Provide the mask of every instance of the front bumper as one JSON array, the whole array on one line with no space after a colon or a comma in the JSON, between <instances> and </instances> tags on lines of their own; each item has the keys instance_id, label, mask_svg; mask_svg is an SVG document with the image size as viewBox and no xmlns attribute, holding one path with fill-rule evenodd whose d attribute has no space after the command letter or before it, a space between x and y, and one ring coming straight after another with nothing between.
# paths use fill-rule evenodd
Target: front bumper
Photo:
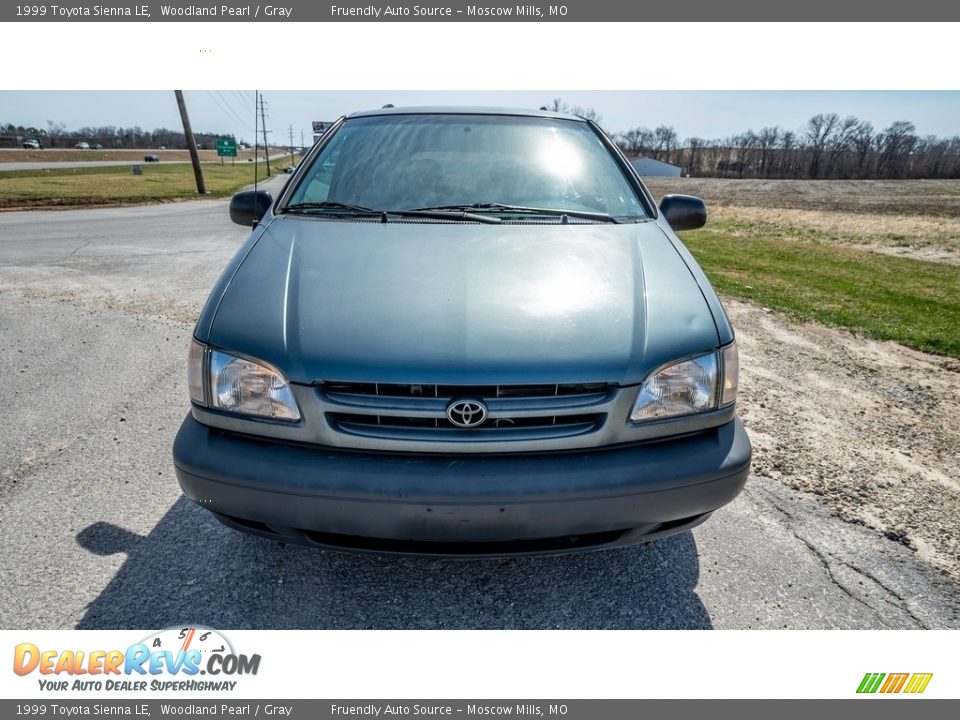
<instances>
[{"instance_id":1,"label":"front bumper","mask_svg":"<svg viewBox=\"0 0 960 720\"><path fill-rule=\"evenodd\" d=\"M173 451L177 477L185 495L233 527L286 542L383 553L482 556L565 552L615 546L650 540L693 527L737 496L747 479L751 455L750 442L739 419L686 437L628 446L547 454L464 455L372 454L288 444L235 435L207 427L188 414L176 438Z\"/></svg>"}]
</instances>

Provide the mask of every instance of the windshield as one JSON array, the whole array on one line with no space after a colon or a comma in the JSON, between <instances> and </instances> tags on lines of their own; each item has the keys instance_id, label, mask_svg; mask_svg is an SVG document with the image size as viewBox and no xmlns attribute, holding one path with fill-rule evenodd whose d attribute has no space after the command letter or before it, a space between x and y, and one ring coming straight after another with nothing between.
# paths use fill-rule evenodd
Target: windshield
<instances>
[{"instance_id":1,"label":"windshield","mask_svg":"<svg viewBox=\"0 0 960 720\"><path fill-rule=\"evenodd\" d=\"M363 117L347 120L320 152L286 203L287 207L311 208L311 212L342 214L347 206L384 211L448 208L475 208L476 213L516 214L517 218L537 216L536 209L586 213L606 214L624 220L647 218L643 205L608 149L587 122L524 116L413 114Z\"/></svg>"}]
</instances>

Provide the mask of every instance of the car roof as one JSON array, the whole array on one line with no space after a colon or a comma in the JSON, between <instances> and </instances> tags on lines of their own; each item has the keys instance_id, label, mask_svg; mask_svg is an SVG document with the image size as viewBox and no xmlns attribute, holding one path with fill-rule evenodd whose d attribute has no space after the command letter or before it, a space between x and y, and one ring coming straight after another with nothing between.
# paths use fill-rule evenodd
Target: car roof
<instances>
[{"instance_id":1,"label":"car roof","mask_svg":"<svg viewBox=\"0 0 960 720\"><path fill-rule=\"evenodd\" d=\"M585 122L583 118L572 114L542 110L522 108L467 106L419 106L417 107L391 107L357 112L350 114L348 118L394 115L435 114L504 115L561 119Z\"/></svg>"}]
</instances>

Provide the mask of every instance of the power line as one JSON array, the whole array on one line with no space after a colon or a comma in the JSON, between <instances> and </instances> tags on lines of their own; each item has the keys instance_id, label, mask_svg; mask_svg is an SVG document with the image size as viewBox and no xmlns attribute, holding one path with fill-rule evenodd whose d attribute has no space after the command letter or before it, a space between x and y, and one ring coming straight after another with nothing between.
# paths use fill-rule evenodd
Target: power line
<instances>
[{"instance_id":1,"label":"power line","mask_svg":"<svg viewBox=\"0 0 960 720\"><path fill-rule=\"evenodd\" d=\"M219 91L214 91L216 95L223 103L226 108L228 113L238 122L242 122L241 118L237 114L233 106L232 102Z\"/></svg>"},{"instance_id":2,"label":"power line","mask_svg":"<svg viewBox=\"0 0 960 720\"><path fill-rule=\"evenodd\" d=\"M231 90L230 92L235 96L238 101L241 108L247 107L250 104L256 102L252 96L248 91Z\"/></svg>"},{"instance_id":3,"label":"power line","mask_svg":"<svg viewBox=\"0 0 960 720\"><path fill-rule=\"evenodd\" d=\"M216 96L207 91L208 95L211 97L221 110L235 122L239 123L244 129L248 131L252 129L247 122L243 120L233 107L231 103L218 91L214 91Z\"/></svg>"},{"instance_id":4,"label":"power line","mask_svg":"<svg viewBox=\"0 0 960 720\"><path fill-rule=\"evenodd\" d=\"M246 131L250 129L248 125L237 118L229 109L224 107L211 92L207 90L207 94L217 107L220 112L231 124L236 123L240 123Z\"/></svg>"},{"instance_id":5,"label":"power line","mask_svg":"<svg viewBox=\"0 0 960 720\"><path fill-rule=\"evenodd\" d=\"M211 91L207 91L208 96L214 103L222 114L227 115L228 113L226 109L222 105L218 99L213 95Z\"/></svg>"},{"instance_id":6,"label":"power line","mask_svg":"<svg viewBox=\"0 0 960 720\"><path fill-rule=\"evenodd\" d=\"M234 103L233 99L225 95L219 91L215 91L221 98L238 119L238 121L245 125L247 129L250 129L248 125L242 119L244 115L243 109L245 108L246 104L245 102L239 102L239 110Z\"/></svg>"}]
</instances>

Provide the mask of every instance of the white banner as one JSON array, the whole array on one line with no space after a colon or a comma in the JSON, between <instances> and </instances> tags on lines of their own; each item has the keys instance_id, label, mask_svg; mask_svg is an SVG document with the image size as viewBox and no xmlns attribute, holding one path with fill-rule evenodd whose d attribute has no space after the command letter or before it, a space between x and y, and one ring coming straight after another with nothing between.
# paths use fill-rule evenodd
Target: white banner
<instances>
[{"instance_id":1,"label":"white banner","mask_svg":"<svg viewBox=\"0 0 960 720\"><path fill-rule=\"evenodd\" d=\"M220 631L185 626L164 631L0 631L0 653L5 654L1 696L6 699L177 698L410 698L425 697L448 698L805 698L906 697L959 698L960 694L956 656L956 634L950 631L344 631ZM900 684L899 692L883 692L884 679L873 692L857 692L867 675L907 676L889 681L888 691ZM912 679L921 692L909 693L912 675L931 675Z\"/></svg>"}]
</instances>

